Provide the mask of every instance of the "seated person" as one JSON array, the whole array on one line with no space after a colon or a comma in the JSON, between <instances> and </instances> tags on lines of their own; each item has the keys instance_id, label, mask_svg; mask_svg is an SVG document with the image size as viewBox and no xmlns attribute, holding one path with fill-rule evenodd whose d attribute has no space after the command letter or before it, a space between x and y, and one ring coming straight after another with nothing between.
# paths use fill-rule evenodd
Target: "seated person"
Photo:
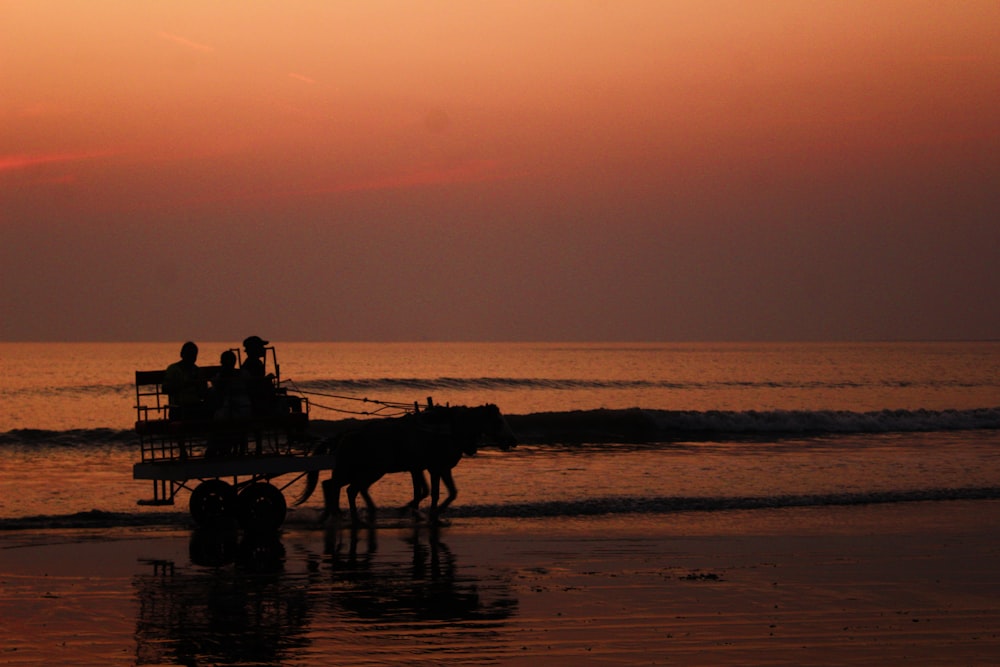
<instances>
[{"instance_id":1,"label":"seated person","mask_svg":"<svg viewBox=\"0 0 1000 667\"><path fill-rule=\"evenodd\" d=\"M266 373L263 360L265 356L268 342L257 336L250 336L243 341L246 358L243 363L241 371L246 383L246 389L250 399L252 413L256 416L274 414L276 410L276 392L273 380L274 376Z\"/></svg>"},{"instance_id":2,"label":"seated person","mask_svg":"<svg viewBox=\"0 0 1000 667\"><path fill-rule=\"evenodd\" d=\"M251 412L251 404L244 376L236 367L236 354L230 349L221 354L220 359L221 368L211 381L215 411L215 418L220 419L226 419L249 416Z\"/></svg>"},{"instance_id":3,"label":"seated person","mask_svg":"<svg viewBox=\"0 0 1000 667\"><path fill-rule=\"evenodd\" d=\"M211 380L212 407L214 419L220 421L220 427L214 431L209 439L206 451L206 457L212 457L246 453L247 435L240 425L240 418L250 417L251 411L250 400L246 390L246 382L240 371L236 368L237 356L231 349L220 354L220 370Z\"/></svg>"},{"instance_id":4,"label":"seated person","mask_svg":"<svg viewBox=\"0 0 1000 667\"><path fill-rule=\"evenodd\" d=\"M209 408L206 402L207 394L207 386L197 365L198 347L194 342L188 341L183 344L180 354L180 360L167 367L164 377L163 389L168 395L169 419L206 419L209 415Z\"/></svg>"}]
</instances>

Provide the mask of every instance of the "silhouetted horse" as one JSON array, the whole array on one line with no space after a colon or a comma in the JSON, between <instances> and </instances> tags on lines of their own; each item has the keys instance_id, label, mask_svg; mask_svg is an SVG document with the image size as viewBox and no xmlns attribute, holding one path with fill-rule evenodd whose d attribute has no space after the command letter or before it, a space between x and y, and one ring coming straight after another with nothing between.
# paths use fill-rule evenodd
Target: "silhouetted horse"
<instances>
[{"instance_id":1,"label":"silhouetted horse","mask_svg":"<svg viewBox=\"0 0 1000 667\"><path fill-rule=\"evenodd\" d=\"M401 417L365 421L356 429L344 433L322 443L314 450L314 454L333 453L336 457L330 480L323 482L325 508L324 517L339 511L340 489L346 486L352 521L356 524L360 522L355 499L360 492L366 503L370 520L374 520L376 506L369 493L369 487L387 473L408 472L412 475L414 495L409 506L415 513L421 500L427 496L427 486L423 476L424 469L430 473L431 520L436 521L439 515L458 495L451 472L463 455L474 456L480 444L487 440L506 450L516 445L516 439L496 405L489 404L477 407L433 407ZM319 472L309 472L306 488L294 504L302 504L311 496L318 482ZM448 496L439 505L440 481L448 488Z\"/></svg>"}]
</instances>

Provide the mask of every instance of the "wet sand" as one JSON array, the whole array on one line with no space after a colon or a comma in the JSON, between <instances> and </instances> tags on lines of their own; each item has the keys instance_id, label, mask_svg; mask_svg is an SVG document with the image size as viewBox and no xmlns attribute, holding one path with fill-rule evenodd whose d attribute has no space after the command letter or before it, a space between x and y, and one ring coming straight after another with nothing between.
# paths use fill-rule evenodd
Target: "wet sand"
<instances>
[{"instance_id":1,"label":"wet sand","mask_svg":"<svg viewBox=\"0 0 1000 667\"><path fill-rule=\"evenodd\" d=\"M173 528L5 531L0 538L0 664L395 664L404 663L525 665L634 664L985 664L1000 661L1000 502L986 500L570 519L493 520L463 519L437 531L387 519L375 531L317 530L306 513L293 516L280 537L214 536Z\"/></svg>"}]
</instances>

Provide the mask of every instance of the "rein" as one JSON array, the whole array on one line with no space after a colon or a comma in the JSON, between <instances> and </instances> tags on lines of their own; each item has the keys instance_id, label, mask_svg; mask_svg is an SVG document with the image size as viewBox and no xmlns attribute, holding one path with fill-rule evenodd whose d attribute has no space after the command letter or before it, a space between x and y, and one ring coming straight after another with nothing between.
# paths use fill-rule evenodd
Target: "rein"
<instances>
[{"instance_id":1,"label":"rein","mask_svg":"<svg viewBox=\"0 0 1000 667\"><path fill-rule=\"evenodd\" d=\"M340 408L311 401L309 405L335 412L346 414L364 416L398 416L417 412L416 403L412 404L359 397L333 394L303 390L299 389L291 380L287 381L296 393L306 395L345 401L357 402L379 406L370 410L353 410Z\"/></svg>"}]
</instances>

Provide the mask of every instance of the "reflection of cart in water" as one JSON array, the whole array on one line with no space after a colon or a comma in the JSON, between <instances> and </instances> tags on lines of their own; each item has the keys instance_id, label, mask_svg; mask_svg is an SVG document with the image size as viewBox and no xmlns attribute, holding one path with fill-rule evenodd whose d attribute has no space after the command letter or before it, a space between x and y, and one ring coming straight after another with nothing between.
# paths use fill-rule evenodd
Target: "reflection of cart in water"
<instances>
[{"instance_id":1,"label":"reflection of cart in water","mask_svg":"<svg viewBox=\"0 0 1000 667\"><path fill-rule=\"evenodd\" d=\"M133 466L133 478L153 481L153 497L139 502L145 505L173 505L179 491L184 488L191 492L189 505L192 516L199 525L210 526L237 520L244 528L275 529L283 523L287 507L283 491L306 473L332 467L332 456L307 456L306 433L309 416L309 404L305 398L289 394L280 384L279 368L273 347L268 347L275 399L273 411L262 415L191 419L172 419L167 395L163 388L165 370L135 371L135 382L137 419L135 427L140 441L141 460ZM219 371L219 367L202 367L202 375L207 381ZM273 483L277 478L289 475L280 486Z\"/></svg>"},{"instance_id":2,"label":"reflection of cart in water","mask_svg":"<svg viewBox=\"0 0 1000 667\"><path fill-rule=\"evenodd\" d=\"M309 619L308 591L304 587L291 584L283 570L284 550L277 533L248 532L238 537L234 531L213 532L209 534L194 532L191 543L192 561L207 554L226 554L225 561L208 563L203 566L190 566L170 560L148 560L150 573L136 575L133 581L137 602L136 635L136 664L280 664L288 653L309 644L305 634Z\"/></svg>"},{"instance_id":3,"label":"reflection of cart in water","mask_svg":"<svg viewBox=\"0 0 1000 667\"><path fill-rule=\"evenodd\" d=\"M406 654L439 662L442 654L458 660L472 652L479 663L483 646L495 651L499 634L517 613L519 601L506 573L459 565L459 558L438 539L437 531L390 532L404 538L376 543L374 527L359 537L358 532L329 531L322 552L314 549L312 536L297 533L197 530L191 533L187 558L141 559L145 566L131 580L136 601L136 664L327 664L334 655L338 664L375 664L380 653L402 643ZM176 546L164 549L176 555Z\"/></svg>"}]
</instances>

